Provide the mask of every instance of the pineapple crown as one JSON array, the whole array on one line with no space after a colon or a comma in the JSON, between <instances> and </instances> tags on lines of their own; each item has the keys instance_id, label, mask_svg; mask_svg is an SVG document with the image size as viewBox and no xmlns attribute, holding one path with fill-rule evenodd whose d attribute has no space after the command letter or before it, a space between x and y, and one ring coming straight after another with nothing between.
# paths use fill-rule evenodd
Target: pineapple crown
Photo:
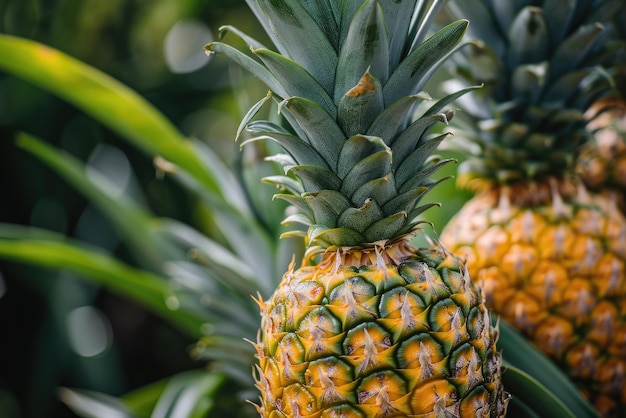
<instances>
[{"instance_id":1,"label":"pineapple crown","mask_svg":"<svg viewBox=\"0 0 626 418\"><path fill-rule=\"evenodd\" d=\"M543 179L551 176L562 177L569 175L577 151L589 138L585 113L597 100L611 93L614 87L610 72L624 57L624 44L612 19L623 12L624 0L519 0L515 1L479 0L471 2L455 0L445 6L450 16L466 16L473 24L467 35L472 40L450 61L457 79L446 83L448 88L454 89L466 82L474 84L483 83L486 87L458 100L464 116L456 119L461 139L466 140L463 146L470 156L461 166L459 183L470 187L473 179L487 180L502 184Z\"/></svg>"},{"instance_id":2,"label":"pineapple crown","mask_svg":"<svg viewBox=\"0 0 626 418\"><path fill-rule=\"evenodd\" d=\"M293 231L286 235L305 235L309 247L324 248L350 246L370 246L376 242L395 239L411 233L419 222L416 216L434 204L419 204L422 196L437 183L429 177L449 161L430 155L447 134L433 132L436 124L446 124L453 114L444 108L468 89L448 95L416 115L417 106L431 98L421 90L429 78L460 42L469 23L465 20L456 21L429 37L428 31L432 20L445 1L388 0L345 1L246 0L279 51L274 52L235 28L226 25L220 33L233 32L251 46L249 55L219 41L206 46L207 51L225 54L261 79L272 91L248 112L242 124L253 136L249 141L269 139L279 144L285 152L272 158L284 164L285 174L264 179L279 186L284 191L277 195L301 210L284 221L305 224L309 232ZM277 100L279 112L290 125L290 131L270 121L252 121L253 117L269 98Z\"/></svg>"}]
</instances>

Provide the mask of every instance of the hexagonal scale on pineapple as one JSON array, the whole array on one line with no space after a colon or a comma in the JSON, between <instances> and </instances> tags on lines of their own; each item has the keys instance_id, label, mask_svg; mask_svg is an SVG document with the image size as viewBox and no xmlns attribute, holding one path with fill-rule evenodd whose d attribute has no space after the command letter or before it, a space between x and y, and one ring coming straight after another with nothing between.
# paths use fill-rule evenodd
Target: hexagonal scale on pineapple
<instances>
[{"instance_id":1,"label":"hexagonal scale on pineapple","mask_svg":"<svg viewBox=\"0 0 626 418\"><path fill-rule=\"evenodd\" d=\"M605 229L606 218L605 214L597 210L582 208L577 210L571 222L572 228L579 233L594 236L600 236Z\"/></svg>"},{"instance_id":2,"label":"hexagonal scale on pineapple","mask_svg":"<svg viewBox=\"0 0 626 418\"><path fill-rule=\"evenodd\" d=\"M325 306L342 322L344 330L350 329L353 324L373 319L378 317L377 306L378 297L375 297L376 294L375 287L359 276L355 276L345 280L340 284L332 289L328 298L328 302Z\"/></svg>"},{"instance_id":3,"label":"hexagonal scale on pineapple","mask_svg":"<svg viewBox=\"0 0 626 418\"><path fill-rule=\"evenodd\" d=\"M386 370L365 377L357 388L358 400L359 404L364 406L364 409L371 414L367 416L384 416L394 414L403 413L407 415L411 413L410 407L406 404L404 399L407 389L406 381L397 373L390 370Z\"/></svg>"},{"instance_id":4,"label":"hexagonal scale on pineapple","mask_svg":"<svg viewBox=\"0 0 626 418\"><path fill-rule=\"evenodd\" d=\"M538 238L536 244L539 249L541 257L544 259L558 259L568 255L573 245L575 235L571 228L565 223L560 223L556 224L548 224L548 226Z\"/></svg>"},{"instance_id":5,"label":"hexagonal scale on pineapple","mask_svg":"<svg viewBox=\"0 0 626 418\"><path fill-rule=\"evenodd\" d=\"M347 332L343 345L344 358L355 367L357 377L365 375L374 370L385 368L396 368L396 362L393 355L395 350L391 337L388 332L379 325L371 322L367 322L362 324Z\"/></svg>"},{"instance_id":6,"label":"hexagonal scale on pineapple","mask_svg":"<svg viewBox=\"0 0 626 418\"><path fill-rule=\"evenodd\" d=\"M442 281L437 271L433 269L433 272L424 262L406 262L399 266L398 270L401 276L405 278L409 284L406 288L413 292L422 296L426 304L430 304L434 301L447 297L452 293Z\"/></svg>"},{"instance_id":7,"label":"hexagonal scale on pineapple","mask_svg":"<svg viewBox=\"0 0 626 418\"><path fill-rule=\"evenodd\" d=\"M531 334L536 345L547 354L556 357L560 357L576 338L573 325L569 320L556 316L552 316L547 318L539 324Z\"/></svg>"},{"instance_id":8,"label":"hexagonal scale on pineapple","mask_svg":"<svg viewBox=\"0 0 626 418\"><path fill-rule=\"evenodd\" d=\"M451 407L458 417L458 397L456 394L456 388L446 379L439 378L425 381L423 384L418 386L413 392L411 399L411 407L415 415L424 414L427 416L433 416L427 414L435 412L444 414Z\"/></svg>"},{"instance_id":9,"label":"hexagonal scale on pineapple","mask_svg":"<svg viewBox=\"0 0 626 418\"><path fill-rule=\"evenodd\" d=\"M279 366L278 370L283 370L280 374L280 381L282 386L286 386L291 383L298 382L304 383L304 374L307 365L304 361L305 355L305 351L304 347L295 333L288 333L281 338L274 353L273 358Z\"/></svg>"},{"instance_id":10,"label":"hexagonal scale on pineapple","mask_svg":"<svg viewBox=\"0 0 626 418\"><path fill-rule=\"evenodd\" d=\"M617 394L626 389L626 370L623 362L615 358L610 359L602 359L598 365L596 373L597 380L604 383L609 390L609 393Z\"/></svg>"},{"instance_id":11,"label":"hexagonal scale on pineapple","mask_svg":"<svg viewBox=\"0 0 626 418\"><path fill-rule=\"evenodd\" d=\"M354 373L354 368L350 365L336 357L329 357L310 362L305 375L306 383L310 391L315 394L317 398L322 400L322 405L329 405L337 402L343 400L355 403L354 391L356 384Z\"/></svg>"},{"instance_id":12,"label":"hexagonal scale on pineapple","mask_svg":"<svg viewBox=\"0 0 626 418\"><path fill-rule=\"evenodd\" d=\"M510 246L509 250L502 258L499 263L500 269L507 281L509 286L514 288L518 287L527 280L534 270L539 260L539 256L534 245L520 244L517 243Z\"/></svg>"},{"instance_id":13,"label":"hexagonal scale on pineapple","mask_svg":"<svg viewBox=\"0 0 626 418\"><path fill-rule=\"evenodd\" d=\"M476 416L489 417L489 412L486 408L494 401L488 390L484 386L479 386L475 388L461 400L460 407L460 417L470 416L473 414ZM477 412L483 414L477 416Z\"/></svg>"},{"instance_id":14,"label":"hexagonal scale on pineapple","mask_svg":"<svg viewBox=\"0 0 626 418\"><path fill-rule=\"evenodd\" d=\"M588 280L584 278L578 278L574 277L570 282L563 294L563 302L558 313L571 320L576 324L582 323L588 320L590 313L597 302L597 296L593 284Z\"/></svg>"},{"instance_id":15,"label":"hexagonal scale on pineapple","mask_svg":"<svg viewBox=\"0 0 626 418\"><path fill-rule=\"evenodd\" d=\"M612 342L614 330L618 324L619 318L619 313L615 305L608 301L602 301L596 305L590 314L591 319L590 328L588 339L604 349L608 348Z\"/></svg>"},{"instance_id":16,"label":"hexagonal scale on pineapple","mask_svg":"<svg viewBox=\"0 0 626 418\"><path fill-rule=\"evenodd\" d=\"M573 245L569 252L568 257L571 261L570 274L585 275L593 275L604 252L602 243L597 239L583 235L578 235L574 240Z\"/></svg>"},{"instance_id":17,"label":"hexagonal scale on pineapple","mask_svg":"<svg viewBox=\"0 0 626 418\"><path fill-rule=\"evenodd\" d=\"M598 295L601 297L613 296L617 297L626 291L625 287L626 285L625 261L615 255L607 252L600 261L596 276L594 282L598 289Z\"/></svg>"},{"instance_id":18,"label":"hexagonal scale on pineapple","mask_svg":"<svg viewBox=\"0 0 626 418\"><path fill-rule=\"evenodd\" d=\"M296 333L304 347L308 357L305 359L308 361L323 357L334 355L339 355L342 353L341 344L344 336L341 322L331 314L329 310L323 307L318 307L307 314L298 325Z\"/></svg>"},{"instance_id":19,"label":"hexagonal scale on pineapple","mask_svg":"<svg viewBox=\"0 0 626 418\"><path fill-rule=\"evenodd\" d=\"M547 316L547 312L542 310L538 302L524 291L520 290L516 290L513 294L503 305L501 313L502 317L509 321L518 328L526 332L531 332L534 326L542 319Z\"/></svg>"},{"instance_id":20,"label":"hexagonal scale on pineapple","mask_svg":"<svg viewBox=\"0 0 626 418\"><path fill-rule=\"evenodd\" d=\"M504 253L510 246L510 238L503 226L499 225L493 225L476 237L474 246L475 248L475 258L471 264L476 269L492 265L498 265L504 255Z\"/></svg>"},{"instance_id":21,"label":"hexagonal scale on pineapple","mask_svg":"<svg viewBox=\"0 0 626 418\"><path fill-rule=\"evenodd\" d=\"M564 290L569 285L569 278L568 273L562 264L555 261L545 260L540 260L533 273L529 278L526 284L527 293L540 302L545 309L552 308L561 304Z\"/></svg>"},{"instance_id":22,"label":"hexagonal scale on pineapple","mask_svg":"<svg viewBox=\"0 0 626 418\"><path fill-rule=\"evenodd\" d=\"M453 300L448 298L439 301L430 307L428 319L428 323L432 334L435 335L442 344L446 352L463 341L466 341L470 338L465 325L465 320L461 309Z\"/></svg>"},{"instance_id":23,"label":"hexagonal scale on pineapple","mask_svg":"<svg viewBox=\"0 0 626 418\"><path fill-rule=\"evenodd\" d=\"M395 342L417 332L427 330L427 315L426 306L421 298L404 287L398 287L385 293L381 296L380 305L381 318L377 321L386 327L392 334Z\"/></svg>"},{"instance_id":24,"label":"hexagonal scale on pineapple","mask_svg":"<svg viewBox=\"0 0 626 418\"><path fill-rule=\"evenodd\" d=\"M282 408L281 410L286 416L294 418L304 418L319 410L319 406L317 403L317 399L309 392L305 386L299 383L295 383L285 387L282 397Z\"/></svg>"},{"instance_id":25,"label":"hexagonal scale on pineapple","mask_svg":"<svg viewBox=\"0 0 626 418\"><path fill-rule=\"evenodd\" d=\"M441 344L430 335L425 333L420 333L408 339L402 343L398 349L397 355L399 368L407 370L411 370L411 375L413 375L417 381L421 381L436 375L440 375L447 370L446 355Z\"/></svg>"},{"instance_id":26,"label":"hexagonal scale on pineapple","mask_svg":"<svg viewBox=\"0 0 626 418\"><path fill-rule=\"evenodd\" d=\"M459 396L463 397L467 392L472 390L477 385L484 381L482 374L482 365L483 361L473 346L468 343L465 343L458 347L450 354L448 368L451 372L452 380L457 387L457 392Z\"/></svg>"},{"instance_id":27,"label":"hexagonal scale on pineapple","mask_svg":"<svg viewBox=\"0 0 626 418\"><path fill-rule=\"evenodd\" d=\"M581 341L573 347L569 349L565 359L573 378L586 379L590 378L595 374L597 366L596 362L599 357L599 348L594 344L587 341Z\"/></svg>"}]
</instances>

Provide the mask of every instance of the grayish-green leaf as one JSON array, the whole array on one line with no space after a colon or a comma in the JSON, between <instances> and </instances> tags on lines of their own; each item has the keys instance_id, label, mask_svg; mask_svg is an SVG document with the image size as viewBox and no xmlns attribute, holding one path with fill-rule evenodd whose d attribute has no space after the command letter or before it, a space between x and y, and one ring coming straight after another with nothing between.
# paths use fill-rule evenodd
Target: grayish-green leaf
<instances>
[{"instance_id":1,"label":"grayish-green leaf","mask_svg":"<svg viewBox=\"0 0 626 418\"><path fill-rule=\"evenodd\" d=\"M373 199L367 199L361 207L357 208L351 207L347 209L341 214L337 220L338 225L341 227L355 230L363 234L367 228L373 223L380 219L383 215L382 209L379 206Z\"/></svg>"},{"instance_id":2,"label":"grayish-green leaf","mask_svg":"<svg viewBox=\"0 0 626 418\"><path fill-rule=\"evenodd\" d=\"M381 137L388 145L392 143L398 133L409 120L416 105L423 100L431 100L431 98L426 92L421 92L415 95L405 96L385 108L372 123L366 135Z\"/></svg>"},{"instance_id":3,"label":"grayish-green leaf","mask_svg":"<svg viewBox=\"0 0 626 418\"><path fill-rule=\"evenodd\" d=\"M355 86L367 71L384 84L389 76L389 46L381 9L377 0L366 0L354 17L344 43L341 48L338 61L334 87L334 100L338 104L346 92Z\"/></svg>"},{"instance_id":4,"label":"grayish-green leaf","mask_svg":"<svg viewBox=\"0 0 626 418\"><path fill-rule=\"evenodd\" d=\"M301 128L307 132L308 139L312 146L317 150L327 163L330 168L334 171L337 166L337 161L340 149L345 139L345 135L332 116L327 113L320 105L310 100L298 97L292 97L281 102L280 107L281 112L286 111L294 117Z\"/></svg>"},{"instance_id":5,"label":"grayish-green leaf","mask_svg":"<svg viewBox=\"0 0 626 418\"><path fill-rule=\"evenodd\" d=\"M348 91L341 100L339 104L338 119L339 124L345 135L349 137L354 135L366 133L372 123L384 108L384 100L381 86L379 81L368 72L362 78L357 85Z\"/></svg>"},{"instance_id":6,"label":"grayish-green leaf","mask_svg":"<svg viewBox=\"0 0 626 418\"><path fill-rule=\"evenodd\" d=\"M413 50L399 65L383 88L385 103L390 104L402 97L413 94L421 90L429 78L447 56L451 54L455 47L463 37L469 22L463 19L450 24L437 32Z\"/></svg>"},{"instance_id":7,"label":"grayish-green leaf","mask_svg":"<svg viewBox=\"0 0 626 418\"><path fill-rule=\"evenodd\" d=\"M542 12L542 8L530 6L521 10L516 17L511 26L508 33L509 43L509 47L507 59L508 65L511 69L523 64L536 64L544 60L547 56L549 49L550 41L548 28Z\"/></svg>"},{"instance_id":8,"label":"grayish-green leaf","mask_svg":"<svg viewBox=\"0 0 626 418\"><path fill-rule=\"evenodd\" d=\"M303 66L324 88L329 93L333 91L335 72L338 57L333 45L322 29L301 3L287 0L257 0L258 4L265 14L264 18L268 23L274 41L279 47L281 53ZM302 48L302 42L306 38L309 48Z\"/></svg>"},{"instance_id":9,"label":"grayish-green leaf","mask_svg":"<svg viewBox=\"0 0 626 418\"><path fill-rule=\"evenodd\" d=\"M323 107L332 117L336 117L337 112L337 108L332 99L315 78L300 65L292 60L277 53L266 49L257 49L252 52L259 57L281 85L288 96L299 96L314 101Z\"/></svg>"},{"instance_id":10,"label":"grayish-green leaf","mask_svg":"<svg viewBox=\"0 0 626 418\"><path fill-rule=\"evenodd\" d=\"M338 190L341 184L341 180L332 172L329 170L319 166L309 166L300 165L289 168L289 172L296 176L301 180L304 187L304 191L312 193L327 189L334 190Z\"/></svg>"},{"instance_id":11,"label":"grayish-green leaf","mask_svg":"<svg viewBox=\"0 0 626 418\"><path fill-rule=\"evenodd\" d=\"M365 237L368 242L375 242L381 240L386 239L390 236L394 236L407 224L407 213L403 211L378 220L370 225L365 232Z\"/></svg>"},{"instance_id":12,"label":"grayish-green leaf","mask_svg":"<svg viewBox=\"0 0 626 418\"><path fill-rule=\"evenodd\" d=\"M427 159L430 157L432 153L437 147L449 134L446 133L427 140L421 143L399 166L395 172L396 178L396 185L401 192L406 190L404 184L417 173Z\"/></svg>"},{"instance_id":13,"label":"grayish-green leaf","mask_svg":"<svg viewBox=\"0 0 626 418\"><path fill-rule=\"evenodd\" d=\"M366 157L353 166L343 179L340 191L350 198L354 204L361 204L353 200L353 196L356 190L362 185L370 180L386 176L391 171L392 159L392 152L388 148L374 153Z\"/></svg>"},{"instance_id":14,"label":"grayish-green leaf","mask_svg":"<svg viewBox=\"0 0 626 418\"><path fill-rule=\"evenodd\" d=\"M281 84L265 66L251 57L231 46L220 42L213 42L205 47L206 50L213 53L220 53L225 55L258 78L271 90L278 96L282 98L287 97L288 94Z\"/></svg>"},{"instance_id":15,"label":"grayish-green leaf","mask_svg":"<svg viewBox=\"0 0 626 418\"><path fill-rule=\"evenodd\" d=\"M375 152L389 150L389 148L381 138L373 136L356 135L349 138L344 142L339 155L339 162L337 170L337 174L340 178L344 178L351 169L363 159Z\"/></svg>"}]
</instances>

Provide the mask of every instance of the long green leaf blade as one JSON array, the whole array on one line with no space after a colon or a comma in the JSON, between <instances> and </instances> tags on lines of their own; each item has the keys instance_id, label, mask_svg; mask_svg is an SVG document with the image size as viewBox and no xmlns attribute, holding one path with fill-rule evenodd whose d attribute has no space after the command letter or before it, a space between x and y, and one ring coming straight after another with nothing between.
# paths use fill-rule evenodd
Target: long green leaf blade
<instances>
[{"instance_id":1,"label":"long green leaf blade","mask_svg":"<svg viewBox=\"0 0 626 418\"><path fill-rule=\"evenodd\" d=\"M0 69L25 80L75 105L146 152L155 155L159 155L186 171L208 190L221 196L222 194L214 174L199 160L191 143L153 106L132 89L100 71L57 50L31 40L0 34Z\"/></svg>"},{"instance_id":2,"label":"long green leaf blade","mask_svg":"<svg viewBox=\"0 0 626 418\"><path fill-rule=\"evenodd\" d=\"M324 88L327 92L331 92L335 76L335 70L338 57L335 48L322 29L301 3L287 0L257 0L258 6L265 14L265 21L269 21L270 34L281 51L288 57L301 64ZM307 41L308 48L303 48L303 40Z\"/></svg>"},{"instance_id":3,"label":"long green leaf blade","mask_svg":"<svg viewBox=\"0 0 626 418\"><path fill-rule=\"evenodd\" d=\"M162 394L150 418L176 418L180 417L191 418L204 418L208 416L216 401L215 397L219 389L224 382L224 376L204 371L197 370L185 372L175 376L169 381Z\"/></svg>"},{"instance_id":4,"label":"long green leaf blade","mask_svg":"<svg viewBox=\"0 0 626 418\"><path fill-rule=\"evenodd\" d=\"M384 86L384 91L385 103L388 105L405 96L413 94L422 89L428 78L451 52L463 37L468 26L469 22L465 20L460 20L450 24L437 32L414 50L403 60Z\"/></svg>"},{"instance_id":5,"label":"long green leaf blade","mask_svg":"<svg viewBox=\"0 0 626 418\"><path fill-rule=\"evenodd\" d=\"M294 61L275 52L265 49L256 49L252 52L259 57L277 80L280 82L284 89L291 96L298 96L306 98L320 104L333 118L337 112L337 108L332 99L315 78L300 65Z\"/></svg>"},{"instance_id":6,"label":"long green leaf blade","mask_svg":"<svg viewBox=\"0 0 626 418\"><path fill-rule=\"evenodd\" d=\"M59 388L59 398L64 403L75 413L79 416L85 418L99 418L103 417L114 418L135 418L138 416L129 410L121 399L102 393L88 390L79 389Z\"/></svg>"},{"instance_id":7,"label":"long green leaf blade","mask_svg":"<svg viewBox=\"0 0 626 418\"><path fill-rule=\"evenodd\" d=\"M383 84L387 81L389 73L389 45L381 8L377 2L371 0L364 3L354 17L348 33L340 52L335 79L334 99L337 104L345 94L356 85L366 72L370 73Z\"/></svg>"},{"instance_id":8,"label":"long green leaf blade","mask_svg":"<svg viewBox=\"0 0 626 418\"><path fill-rule=\"evenodd\" d=\"M99 176L97 172L89 172L83 164L62 150L56 149L44 142L26 134L20 134L17 138L18 145L30 152L49 166L77 189L81 193L110 220L120 234L125 237L131 249L136 253L145 266L158 266L168 251L170 256L174 256L172 247L166 248L166 242L160 239L151 226L152 215L124 196L119 196L112 191L113 187L106 178Z\"/></svg>"},{"instance_id":9,"label":"long green leaf blade","mask_svg":"<svg viewBox=\"0 0 626 418\"><path fill-rule=\"evenodd\" d=\"M523 371L515 367L505 365L503 372L503 384L513 397L519 399L529 408L542 416L553 418L572 418L581 417L570 410L556 397L546 388L535 379Z\"/></svg>"},{"instance_id":10,"label":"long green leaf blade","mask_svg":"<svg viewBox=\"0 0 626 418\"><path fill-rule=\"evenodd\" d=\"M29 228L12 225L0 224L0 258L55 269L65 269L75 272L84 278L135 301L166 320L171 322L192 337L198 338L202 335L201 326L207 321L203 314L195 310L176 309L171 303L174 293L165 278L146 271L132 267L103 252L91 247L60 238L54 240L30 238L19 238L29 236L33 237L37 234Z\"/></svg>"}]
</instances>

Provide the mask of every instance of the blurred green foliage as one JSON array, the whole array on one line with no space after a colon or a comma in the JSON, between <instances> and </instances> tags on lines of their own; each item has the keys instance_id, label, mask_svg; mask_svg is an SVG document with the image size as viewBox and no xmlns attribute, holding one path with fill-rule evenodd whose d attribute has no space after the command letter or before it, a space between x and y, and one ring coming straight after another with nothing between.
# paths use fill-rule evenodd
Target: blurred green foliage
<instances>
[{"instance_id":1,"label":"blurred green foliage","mask_svg":"<svg viewBox=\"0 0 626 418\"><path fill-rule=\"evenodd\" d=\"M241 164L239 152L233 138L242 112L264 92L259 84L252 84L224 59L214 58L210 66L202 48L216 33L219 25L228 21L254 33L258 29L243 0L0 0L0 33L18 35L50 45L117 78L147 98L186 135L208 143L227 165ZM73 386L118 395L186 369L203 367L188 354L194 339L133 303L70 274L0 262L0 416L34 418L75 416L57 400L58 386ZM160 216L167 216L207 230L213 228L197 198L168 178L159 179L152 161L81 111L54 96L19 79L0 73L0 184L0 221L41 227L59 232L111 251L122 260L129 258L127 248L99 211L47 167L16 146L15 137L20 130L37 136L104 172L117 185ZM233 83L251 94L234 96Z\"/></svg>"}]
</instances>

